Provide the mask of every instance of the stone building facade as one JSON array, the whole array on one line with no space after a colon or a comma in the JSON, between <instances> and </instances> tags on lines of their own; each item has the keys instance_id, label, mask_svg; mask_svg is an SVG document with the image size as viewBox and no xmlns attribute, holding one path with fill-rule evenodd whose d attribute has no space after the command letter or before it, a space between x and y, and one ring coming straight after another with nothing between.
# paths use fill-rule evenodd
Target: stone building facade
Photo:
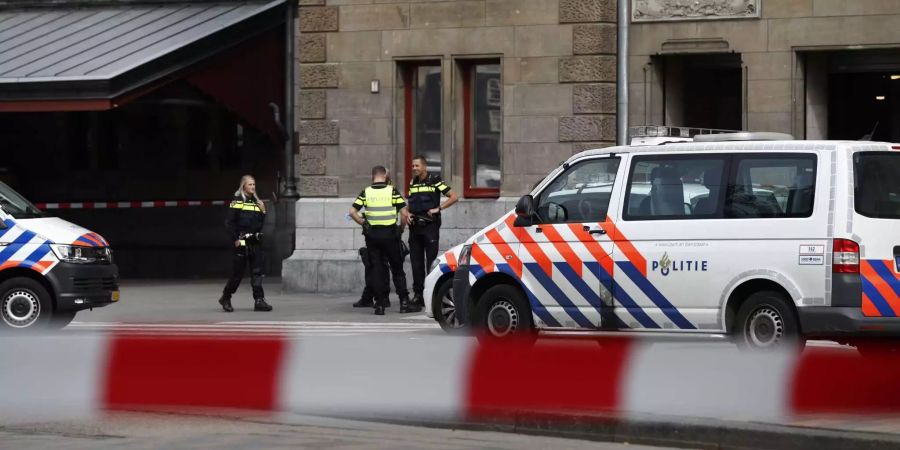
<instances>
[{"instance_id":1,"label":"stone building facade","mask_svg":"<svg viewBox=\"0 0 900 450\"><path fill-rule=\"evenodd\" d=\"M516 200L563 160L582 149L611 145L615 140L616 0L457 0L451 1L387 0L300 0L298 50L298 171L302 198L297 204L296 251L283 265L284 288L303 291L337 291L358 289L362 273L356 250L364 243L356 225L345 217L353 198L368 184L372 165L385 164L401 186L409 182L408 158L420 152L464 200L445 214L440 248L448 249L512 208Z\"/></svg>"},{"instance_id":2,"label":"stone building facade","mask_svg":"<svg viewBox=\"0 0 900 450\"><path fill-rule=\"evenodd\" d=\"M896 141L900 139L900 0L711 0L700 2L669 0L635 0L632 4L629 64L630 91L629 120L631 124L658 124L784 132L802 139L859 139L875 130L874 139Z\"/></svg>"}]
</instances>

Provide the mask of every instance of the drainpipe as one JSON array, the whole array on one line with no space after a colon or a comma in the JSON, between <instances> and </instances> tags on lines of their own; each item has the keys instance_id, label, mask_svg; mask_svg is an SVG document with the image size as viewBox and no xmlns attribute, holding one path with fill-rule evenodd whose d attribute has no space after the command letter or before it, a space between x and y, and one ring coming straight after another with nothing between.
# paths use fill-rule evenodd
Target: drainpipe
<instances>
[{"instance_id":1,"label":"drainpipe","mask_svg":"<svg viewBox=\"0 0 900 450\"><path fill-rule=\"evenodd\" d=\"M288 1L286 7L286 33L285 72L284 127L286 135L285 146L285 180L281 197L293 199L300 198L296 186L296 182L294 158L295 138L294 108L295 88L294 82L296 61L295 54L295 21L297 1Z\"/></svg>"},{"instance_id":2,"label":"drainpipe","mask_svg":"<svg viewBox=\"0 0 900 450\"><path fill-rule=\"evenodd\" d=\"M628 145L628 140L629 97L628 92L628 68L629 42L630 6L631 0L618 0L617 10L618 14L617 51L617 145Z\"/></svg>"}]
</instances>

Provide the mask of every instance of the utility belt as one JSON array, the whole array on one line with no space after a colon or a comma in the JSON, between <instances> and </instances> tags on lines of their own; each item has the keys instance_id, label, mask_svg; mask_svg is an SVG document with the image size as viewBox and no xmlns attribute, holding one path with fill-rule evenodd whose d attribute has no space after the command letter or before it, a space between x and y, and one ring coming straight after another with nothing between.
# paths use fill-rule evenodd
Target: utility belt
<instances>
[{"instance_id":1,"label":"utility belt","mask_svg":"<svg viewBox=\"0 0 900 450\"><path fill-rule=\"evenodd\" d=\"M411 222L410 227L424 227L432 224L436 224L440 225L440 216L439 214L432 216L427 215L427 213L420 214L412 213L410 214Z\"/></svg>"},{"instance_id":2,"label":"utility belt","mask_svg":"<svg viewBox=\"0 0 900 450\"><path fill-rule=\"evenodd\" d=\"M260 244L264 233L259 232L257 233L245 233L239 235L239 243L241 247L251 246L255 246Z\"/></svg>"},{"instance_id":3,"label":"utility belt","mask_svg":"<svg viewBox=\"0 0 900 450\"><path fill-rule=\"evenodd\" d=\"M399 224L383 226L373 226L367 221L362 226L363 230L362 234L366 237L392 237L400 239L401 235Z\"/></svg>"}]
</instances>

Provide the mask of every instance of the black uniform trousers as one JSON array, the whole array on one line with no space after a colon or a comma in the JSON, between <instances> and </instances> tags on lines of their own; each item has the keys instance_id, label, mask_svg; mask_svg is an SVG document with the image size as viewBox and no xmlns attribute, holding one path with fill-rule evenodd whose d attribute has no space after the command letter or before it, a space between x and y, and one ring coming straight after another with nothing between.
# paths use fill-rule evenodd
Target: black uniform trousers
<instances>
[{"instance_id":1,"label":"black uniform trousers","mask_svg":"<svg viewBox=\"0 0 900 450\"><path fill-rule=\"evenodd\" d=\"M364 247L359 250L360 256L364 266L365 282L366 284L361 297L361 301L373 301L376 295L375 290L374 271L372 266L376 264L381 264L385 273L389 273L389 263L387 259L383 258L379 261L371 259L368 248ZM399 279L392 275L396 294L401 298L408 297L406 281L404 271L404 276Z\"/></svg>"},{"instance_id":2,"label":"black uniform trousers","mask_svg":"<svg viewBox=\"0 0 900 450\"><path fill-rule=\"evenodd\" d=\"M254 299L264 299L264 294L262 283L264 268L263 252L259 244L248 244L249 245L234 247L233 266L232 274L225 287L223 293L230 298L237 290L242 280L248 261L251 269L251 286Z\"/></svg>"},{"instance_id":3,"label":"black uniform trousers","mask_svg":"<svg viewBox=\"0 0 900 450\"><path fill-rule=\"evenodd\" d=\"M424 282L428 269L437 257L439 245L439 234L440 224L436 219L434 222L414 226L410 227L409 240L410 259L413 275L413 290L416 295L422 295L424 290Z\"/></svg>"},{"instance_id":4,"label":"black uniform trousers","mask_svg":"<svg viewBox=\"0 0 900 450\"><path fill-rule=\"evenodd\" d=\"M376 263L387 258L390 273L397 286L403 286L403 292L397 292L401 298L408 295L406 291L406 280L402 265L401 249L399 243L400 238L395 227L373 227L366 237L366 248L368 249L373 285L375 292L375 305L387 306L389 291L389 275L384 264Z\"/></svg>"}]
</instances>

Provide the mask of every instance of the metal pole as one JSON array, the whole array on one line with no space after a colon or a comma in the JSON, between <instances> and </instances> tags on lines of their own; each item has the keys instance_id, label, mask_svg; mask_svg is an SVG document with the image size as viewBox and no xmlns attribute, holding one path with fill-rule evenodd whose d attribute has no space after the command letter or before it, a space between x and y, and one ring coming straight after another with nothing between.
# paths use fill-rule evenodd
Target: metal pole
<instances>
[{"instance_id":1,"label":"metal pole","mask_svg":"<svg viewBox=\"0 0 900 450\"><path fill-rule=\"evenodd\" d=\"M285 36L286 41L285 64L285 95L284 128L287 135L285 142L285 178L283 190L281 194L281 198L300 198L296 186L294 157L295 139L294 109L295 87L295 68L296 64L295 51L295 30L296 26L294 21L297 1L288 1L286 8Z\"/></svg>"},{"instance_id":2,"label":"metal pole","mask_svg":"<svg viewBox=\"0 0 900 450\"><path fill-rule=\"evenodd\" d=\"M628 76L629 35L630 13L630 6L631 0L618 0L617 64L617 145L628 145L628 117L629 113Z\"/></svg>"}]
</instances>

